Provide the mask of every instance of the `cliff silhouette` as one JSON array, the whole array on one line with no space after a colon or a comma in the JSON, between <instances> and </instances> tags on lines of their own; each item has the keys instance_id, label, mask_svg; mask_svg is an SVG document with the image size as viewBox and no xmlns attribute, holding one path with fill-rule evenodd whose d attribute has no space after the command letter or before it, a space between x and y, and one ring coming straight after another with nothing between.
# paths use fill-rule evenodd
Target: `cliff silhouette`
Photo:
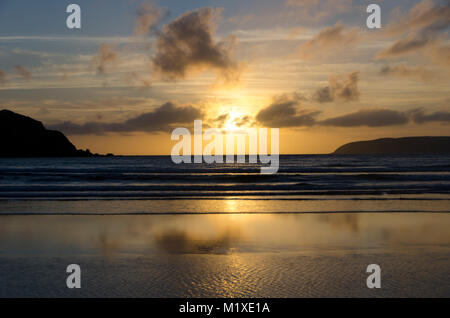
<instances>
[{"instance_id":1,"label":"cliff silhouette","mask_svg":"<svg viewBox=\"0 0 450 318\"><path fill-rule=\"evenodd\" d=\"M0 157L83 157L96 156L88 150L79 150L72 144L64 134L58 131L47 130L41 122L5 109L0 111L0 134L1 138L0 151Z\"/></svg>"},{"instance_id":2,"label":"cliff silhouette","mask_svg":"<svg viewBox=\"0 0 450 318\"><path fill-rule=\"evenodd\" d=\"M365 141L360 141L348 143L338 148L333 154L450 154L450 137L445 136L435 137L425 136L427 137L415 137L393 138L387 138Z\"/></svg>"}]
</instances>

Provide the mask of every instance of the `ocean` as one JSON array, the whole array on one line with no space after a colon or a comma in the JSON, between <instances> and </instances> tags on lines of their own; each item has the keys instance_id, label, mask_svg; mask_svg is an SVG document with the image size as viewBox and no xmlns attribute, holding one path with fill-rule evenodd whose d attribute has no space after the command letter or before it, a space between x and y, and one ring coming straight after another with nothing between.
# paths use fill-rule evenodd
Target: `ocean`
<instances>
[{"instance_id":1,"label":"ocean","mask_svg":"<svg viewBox=\"0 0 450 318\"><path fill-rule=\"evenodd\" d=\"M352 201L342 212L349 210L360 211L447 211L450 191L450 156L422 155L404 156L293 155L280 157L279 173L271 175L262 175L258 164L173 164L169 156L151 157L121 157L0 159L0 207L3 213L113 213L153 213L270 212L315 212L340 211L343 202ZM234 210L218 202L211 206L211 201L238 201ZM65 204L77 201L89 202L89 206L79 207L77 203ZM209 201L206 206L199 201ZM115 202L113 207L108 202Z\"/></svg>"},{"instance_id":2,"label":"ocean","mask_svg":"<svg viewBox=\"0 0 450 318\"><path fill-rule=\"evenodd\" d=\"M2 275L0 297L296 297L450 297L450 155L416 155L355 156L347 155L287 155L280 157L279 173L272 175L261 175L259 164L173 164L169 156L0 159L0 271ZM83 274L82 289L73 290L65 287L66 265L80 264ZM382 288L375 290L366 287L366 266L378 263L382 269Z\"/></svg>"}]
</instances>

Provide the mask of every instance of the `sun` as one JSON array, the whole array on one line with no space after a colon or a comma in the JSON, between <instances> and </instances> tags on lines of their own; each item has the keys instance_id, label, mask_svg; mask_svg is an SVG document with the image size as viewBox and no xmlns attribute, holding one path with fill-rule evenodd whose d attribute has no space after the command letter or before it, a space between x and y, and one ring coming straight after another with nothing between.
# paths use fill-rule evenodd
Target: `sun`
<instances>
[{"instance_id":1,"label":"sun","mask_svg":"<svg viewBox=\"0 0 450 318\"><path fill-rule=\"evenodd\" d=\"M241 111L236 110L236 107L232 107L230 111L228 113L229 116L227 120L224 125L224 127L227 131L232 132L236 131L240 128L236 125L236 121L237 123L241 117L242 119L243 115Z\"/></svg>"}]
</instances>

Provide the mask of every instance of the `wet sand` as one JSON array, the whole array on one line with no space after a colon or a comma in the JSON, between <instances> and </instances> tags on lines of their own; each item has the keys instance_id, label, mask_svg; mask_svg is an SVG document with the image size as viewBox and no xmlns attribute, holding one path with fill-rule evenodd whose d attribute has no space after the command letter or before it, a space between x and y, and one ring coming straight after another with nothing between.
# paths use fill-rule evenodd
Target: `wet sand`
<instances>
[{"instance_id":1,"label":"wet sand","mask_svg":"<svg viewBox=\"0 0 450 318\"><path fill-rule=\"evenodd\" d=\"M31 216L0 216L0 268L1 274L0 297L450 297L450 213L365 213L269 214L230 214L221 215L181 215L75 216L71 215ZM82 289L70 290L65 285L67 264L80 264L82 272ZM371 290L366 287L366 266L373 263L381 265L381 289Z\"/></svg>"}]
</instances>

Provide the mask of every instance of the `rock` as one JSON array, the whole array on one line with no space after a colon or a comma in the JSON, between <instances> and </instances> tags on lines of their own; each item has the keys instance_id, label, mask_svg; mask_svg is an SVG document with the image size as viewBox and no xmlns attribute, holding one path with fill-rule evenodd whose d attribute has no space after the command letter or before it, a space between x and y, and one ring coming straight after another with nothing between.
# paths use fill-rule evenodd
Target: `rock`
<instances>
[{"instance_id":1,"label":"rock","mask_svg":"<svg viewBox=\"0 0 450 318\"><path fill-rule=\"evenodd\" d=\"M393 138L386 138L367 141L360 141L348 143L338 148L333 154L450 154L450 137L443 136L443 137L428 137L415 137Z\"/></svg>"},{"instance_id":2,"label":"rock","mask_svg":"<svg viewBox=\"0 0 450 318\"><path fill-rule=\"evenodd\" d=\"M64 134L58 131L47 130L42 123L29 117L21 115L5 109L0 111L0 134L1 138L0 151L0 157L88 157L94 155L88 150L78 150L67 138Z\"/></svg>"}]
</instances>

